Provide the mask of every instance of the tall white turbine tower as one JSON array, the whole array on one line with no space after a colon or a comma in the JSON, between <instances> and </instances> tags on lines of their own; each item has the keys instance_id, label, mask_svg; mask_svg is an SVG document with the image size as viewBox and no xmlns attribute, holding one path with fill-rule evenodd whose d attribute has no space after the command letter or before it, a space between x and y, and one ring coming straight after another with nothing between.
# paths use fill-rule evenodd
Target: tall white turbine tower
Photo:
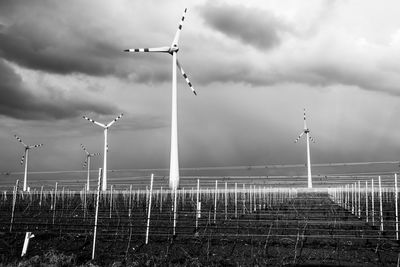
<instances>
[{"instance_id":1,"label":"tall white turbine tower","mask_svg":"<svg viewBox=\"0 0 400 267\"><path fill-rule=\"evenodd\" d=\"M178 43L180 34L185 17L187 9L185 9L177 31L171 46L167 46L154 48L136 48L123 50L126 52L146 52L165 53L169 53L172 57L172 105L171 128L171 141L170 164L170 178L169 183L170 189L175 190L179 187L179 168L178 145L177 115L177 90L176 67L178 67L181 73L185 79L187 83L196 96L196 92L193 87L177 58L177 53L179 50Z\"/></svg>"},{"instance_id":2,"label":"tall white turbine tower","mask_svg":"<svg viewBox=\"0 0 400 267\"><path fill-rule=\"evenodd\" d=\"M314 143L315 143L314 139L310 136L310 129L307 128L306 117L306 113L304 108L304 129L298 137L294 142L297 143L304 134L306 134L307 152L307 165L308 183L308 188L312 188L312 178L311 171L310 152L310 145L309 141L311 141Z\"/></svg>"},{"instance_id":3,"label":"tall white turbine tower","mask_svg":"<svg viewBox=\"0 0 400 267\"><path fill-rule=\"evenodd\" d=\"M89 153L86 148L82 143L81 146L82 148L86 154L85 163L84 161L83 168L87 167L87 183L86 188L87 186L87 191L91 190L90 189L90 184L89 186L90 180L90 173L91 157L93 157L101 154L99 153Z\"/></svg>"},{"instance_id":4,"label":"tall white turbine tower","mask_svg":"<svg viewBox=\"0 0 400 267\"><path fill-rule=\"evenodd\" d=\"M108 132L109 127L110 127L118 120L124 115L122 114L119 115L119 116L114 119L114 120L107 124L103 124L93 120L85 116L83 116L83 118L103 128L104 130L104 145L103 164L103 174L102 191L106 191L107 189L107 160L108 144L107 140Z\"/></svg>"},{"instance_id":5,"label":"tall white turbine tower","mask_svg":"<svg viewBox=\"0 0 400 267\"><path fill-rule=\"evenodd\" d=\"M27 191L27 178L28 164L28 160L29 150L33 148L37 148L38 147L43 146L43 144L31 145L27 145L23 142L21 138L16 135L14 135L15 137L25 148L24 154L21 159L21 166L25 161L24 180L23 187L23 191Z\"/></svg>"}]
</instances>

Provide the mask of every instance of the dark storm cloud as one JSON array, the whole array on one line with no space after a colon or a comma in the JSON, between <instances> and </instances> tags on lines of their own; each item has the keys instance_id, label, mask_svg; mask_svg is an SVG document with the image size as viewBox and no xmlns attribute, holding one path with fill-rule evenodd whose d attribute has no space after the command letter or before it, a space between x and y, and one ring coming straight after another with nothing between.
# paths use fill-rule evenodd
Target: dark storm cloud
<instances>
[{"instance_id":1,"label":"dark storm cloud","mask_svg":"<svg viewBox=\"0 0 400 267\"><path fill-rule=\"evenodd\" d=\"M84 2L79 1L59 2L44 0L27 1L15 1L0 1L0 57L26 68L39 71L64 75L79 73L95 76L115 76L124 78L129 77L139 83L162 82L170 78L169 69L164 64L171 59L168 55L146 55L127 53L122 52L131 45L138 45L138 39L129 35L131 28L120 28L121 21L111 21L113 13L107 11L103 2L90 1ZM146 34L134 31L139 36L144 39ZM162 66L155 68L146 67L150 64Z\"/></svg>"},{"instance_id":2,"label":"dark storm cloud","mask_svg":"<svg viewBox=\"0 0 400 267\"><path fill-rule=\"evenodd\" d=\"M274 15L267 11L254 8L248 8L239 5L235 6L226 4L220 4L218 5L210 3L201 8L201 13L206 24L215 29L232 38L237 39L246 44L248 44L262 50L267 50L278 46L281 42L282 34L291 31L290 27L285 23Z\"/></svg>"},{"instance_id":3,"label":"dark storm cloud","mask_svg":"<svg viewBox=\"0 0 400 267\"><path fill-rule=\"evenodd\" d=\"M0 114L17 119L32 120L63 119L75 117L81 115L85 112L94 112L100 114L111 114L115 113L115 108L99 103L93 103L80 99L68 99L59 94L55 88L47 88L47 91L51 93L46 96L37 96L31 92L21 78L4 60L0 60Z\"/></svg>"},{"instance_id":4,"label":"dark storm cloud","mask_svg":"<svg viewBox=\"0 0 400 267\"><path fill-rule=\"evenodd\" d=\"M34 1L30 2L10 1L2 1L0 5L0 14L6 20L0 28L0 56L10 61L32 69L64 74L79 72L92 75L116 74L115 64L111 58L121 55L121 48L113 45L105 38L102 29L92 25L88 25L88 18L74 17L55 2L49 1ZM10 13L6 10L14 10Z\"/></svg>"}]
</instances>

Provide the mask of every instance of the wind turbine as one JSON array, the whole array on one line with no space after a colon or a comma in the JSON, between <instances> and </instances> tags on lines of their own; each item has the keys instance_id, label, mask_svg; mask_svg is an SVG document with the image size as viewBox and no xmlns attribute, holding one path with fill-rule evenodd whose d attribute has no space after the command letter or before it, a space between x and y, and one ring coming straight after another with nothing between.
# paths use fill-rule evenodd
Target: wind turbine
<instances>
[{"instance_id":1,"label":"wind turbine","mask_svg":"<svg viewBox=\"0 0 400 267\"><path fill-rule=\"evenodd\" d=\"M309 141L311 141L314 143L315 143L314 139L310 136L310 129L307 128L306 119L306 113L304 108L304 129L298 137L294 142L297 143L304 134L306 134L307 150L307 165L308 183L308 188L312 188L312 177L311 172L310 153L310 145Z\"/></svg>"},{"instance_id":2,"label":"wind turbine","mask_svg":"<svg viewBox=\"0 0 400 267\"><path fill-rule=\"evenodd\" d=\"M17 140L25 147L24 155L22 157L20 162L22 166L25 160L24 180L23 187L23 191L27 191L27 176L28 160L29 150L33 148L37 148L38 147L43 146L43 144L31 145L27 145L23 142L21 138L16 135L14 135Z\"/></svg>"},{"instance_id":3,"label":"wind turbine","mask_svg":"<svg viewBox=\"0 0 400 267\"><path fill-rule=\"evenodd\" d=\"M83 116L83 118L103 128L104 130L104 142L103 167L103 174L102 191L106 191L107 189L107 159L108 145L107 140L108 132L108 128L110 127L118 120L124 115L122 114L121 114L112 121L107 124L103 124L93 120L85 116Z\"/></svg>"},{"instance_id":4,"label":"wind turbine","mask_svg":"<svg viewBox=\"0 0 400 267\"><path fill-rule=\"evenodd\" d=\"M84 163L83 166L84 169L87 165L87 191L91 190L90 189L89 183L90 181L90 169L91 157L93 157L101 154L99 153L89 153L86 148L82 143L81 146L82 148L86 154L86 158Z\"/></svg>"},{"instance_id":5,"label":"wind turbine","mask_svg":"<svg viewBox=\"0 0 400 267\"><path fill-rule=\"evenodd\" d=\"M177 115L177 72L177 66L180 71L188 85L191 89L194 94L197 95L192 85L177 58L177 54L179 50L178 43L184 20L187 9L185 9L180 22L179 26L172 43L170 46L159 47L153 48L135 48L123 50L126 52L144 52L167 53L172 55L172 98L171 133L171 143L170 160L170 164L169 185L172 190L176 190L179 185L179 168L178 145Z\"/></svg>"}]
</instances>

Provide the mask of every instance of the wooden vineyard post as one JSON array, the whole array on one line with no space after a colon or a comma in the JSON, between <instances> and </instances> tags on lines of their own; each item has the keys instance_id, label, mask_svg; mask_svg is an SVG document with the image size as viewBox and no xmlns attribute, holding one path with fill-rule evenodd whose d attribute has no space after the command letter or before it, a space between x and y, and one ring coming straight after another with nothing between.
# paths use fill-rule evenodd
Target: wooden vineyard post
<instances>
[{"instance_id":1,"label":"wooden vineyard post","mask_svg":"<svg viewBox=\"0 0 400 267\"><path fill-rule=\"evenodd\" d=\"M262 207L265 211L266 205L266 188L264 185L263 190L263 207Z\"/></svg>"},{"instance_id":2,"label":"wooden vineyard post","mask_svg":"<svg viewBox=\"0 0 400 267\"><path fill-rule=\"evenodd\" d=\"M53 220L52 222L54 226L55 223L56 207L57 201L57 192L58 184L56 181L54 195L53 214Z\"/></svg>"},{"instance_id":3,"label":"wooden vineyard post","mask_svg":"<svg viewBox=\"0 0 400 267\"><path fill-rule=\"evenodd\" d=\"M150 220L151 210L152 202L152 198L153 182L154 174L151 174L150 189L148 204L148 211L147 222L146 233L146 237L145 244L148 244L149 232Z\"/></svg>"},{"instance_id":4,"label":"wooden vineyard post","mask_svg":"<svg viewBox=\"0 0 400 267\"><path fill-rule=\"evenodd\" d=\"M96 203L95 218L94 229L93 242L92 257L92 261L95 257L95 253L96 237L97 233L98 215L99 208L100 194L101 182L102 172L102 168L99 168L98 184L97 191Z\"/></svg>"},{"instance_id":5,"label":"wooden vineyard post","mask_svg":"<svg viewBox=\"0 0 400 267\"><path fill-rule=\"evenodd\" d=\"M343 205L346 210L347 208L347 186L346 184L343 188Z\"/></svg>"},{"instance_id":6,"label":"wooden vineyard post","mask_svg":"<svg viewBox=\"0 0 400 267\"><path fill-rule=\"evenodd\" d=\"M198 220L200 217L200 205L199 198L200 190L199 179L197 179L197 184L196 201L196 223L195 228L196 226L196 233L198 230Z\"/></svg>"},{"instance_id":7,"label":"wooden vineyard post","mask_svg":"<svg viewBox=\"0 0 400 267\"><path fill-rule=\"evenodd\" d=\"M173 210L174 214L173 225L173 236L177 235L176 234L176 230L177 216L177 193L178 195L177 189L174 189L173 191L174 197Z\"/></svg>"},{"instance_id":8,"label":"wooden vineyard post","mask_svg":"<svg viewBox=\"0 0 400 267\"><path fill-rule=\"evenodd\" d=\"M130 185L129 192L128 209L128 216L130 220L132 213L132 185Z\"/></svg>"},{"instance_id":9,"label":"wooden vineyard post","mask_svg":"<svg viewBox=\"0 0 400 267\"><path fill-rule=\"evenodd\" d=\"M62 187L62 195L61 193L62 201L62 211L64 211L65 199L64 201L65 191L64 187Z\"/></svg>"},{"instance_id":10,"label":"wooden vineyard post","mask_svg":"<svg viewBox=\"0 0 400 267\"><path fill-rule=\"evenodd\" d=\"M216 218L217 206L217 202L218 186L218 182L216 179L215 184L214 200L214 218L213 220L215 225L216 222Z\"/></svg>"},{"instance_id":11,"label":"wooden vineyard post","mask_svg":"<svg viewBox=\"0 0 400 267\"><path fill-rule=\"evenodd\" d=\"M384 231L383 222L383 217L382 200L382 194L381 181L381 177L379 175L378 179L379 191L380 210L380 229L382 233Z\"/></svg>"},{"instance_id":12,"label":"wooden vineyard post","mask_svg":"<svg viewBox=\"0 0 400 267\"><path fill-rule=\"evenodd\" d=\"M245 184L243 184L242 199L242 205L243 207L242 206L243 212L243 216L245 213Z\"/></svg>"},{"instance_id":13,"label":"wooden vineyard post","mask_svg":"<svg viewBox=\"0 0 400 267\"><path fill-rule=\"evenodd\" d=\"M43 184L41 187L40 196L39 203L40 209L42 207L42 203L43 191Z\"/></svg>"},{"instance_id":14,"label":"wooden vineyard post","mask_svg":"<svg viewBox=\"0 0 400 267\"><path fill-rule=\"evenodd\" d=\"M252 213L252 185L250 185L248 190L249 192L249 212Z\"/></svg>"},{"instance_id":15,"label":"wooden vineyard post","mask_svg":"<svg viewBox=\"0 0 400 267\"><path fill-rule=\"evenodd\" d=\"M109 214L109 218L113 217L112 216L112 212L113 198L113 185L111 185L110 190L110 203Z\"/></svg>"},{"instance_id":16,"label":"wooden vineyard post","mask_svg":"<svg viewBox=\"0 0 400 267\"><path fill-rule=\"evenodd\" d=\"M145 208L147 211L148 205L148 190L149 192L148 186L146 186L145 193L146 193L145 196Z\"/></svg>"},{"instance_id":17,"label":"wooden vineyard post","mask_svg":"<svg viewBox=\"0 0 400 267\"><path fill-rule=\"evenodd\" d=\"M366 223L368 223L368 216L369 218L368 211L368 181L365 181L365 206L366 208L365 213L366 219Z\"/></svg>"},{"instance_id":18,"label":"wooden vineyard post","mask_svg":"<svg viewBox=\"0 0 400 267\"><path fill-rule=\"evenodd\" d=\"M182 210L184 209L185 205L186 196L187 192L186 193L184 186L181 191L179 192L181 192L180 197L181 195L182 206Z\"/></svg>"},{"instance_id":19,"label":"wooden vineyard post","mask_svg":"<svg viewBox=\"0 0 400 267\"><path fill-rule=\"evenodd\" d=\"M374 226L375 222L374 221L374 213L375 215L374 206L375 206L374 199L374 179L372 179L371 182L371 217L373 218L371 218L373 226Z\"/></svg>"},{"instance_id":20,"label":"wooden vineyard post","mask_svg":"<svg viewBox=\"0 0 400 267\"><path fill-rule=\"evenodd\" d=\"M84 220L86 220L87 206L87 187L85 184L82 190L83 194L83 210Z\"/></svg>"},{"instance_id":21,"label":"wooden vineyard post","mask_svg":"<svg viewBox=\"0 0 400 267\"><path fill-rule=\"evenodd\" d=\"M225 220L227 220L227 219L228 213L227 215L228 209L227 210L228 204L228 195L227 182L225 182L225 190L224 194L225 200Z\"/></svg>"},{"instance_id":22,"label":"wooden vineyard post","mask_svg":"<svg viewBox=\"0 0 400 267\"><path fill-rule=\"evenodd\" d=\"M347 210L350 211L350 186L349 184L345 185L347 186L347 191L346 189L347 193L346 191L347 195L347 202L346 200L347 205L345 206L347 206Z\"/></svg>"},{"instance_id":23,"label":"wooden vineyard post","mask_svg":"<svg viewBox=\"0 0 400 267\"><path fill-rule=\"evenodd\" d=\"M163 205L163 188L161 185L160 192L160 213L162 213Z\"/></svg>"},{"instance_id":24,"label":"wooden vineyard post","mask_svg":"<svg viewBox=\"0 0 400 267\"><path fill-rule=\"evenodd\" d=\"M361 188L360 181L358 181L358 218L361 218Z\"/></svg>"},{"instance_id":25,"label":"wooden vineyard post","mask_svg":"<svg viewBox=\"0 0 400 267\"><path fill-rule=\"evenodd\" d=\"M237 183L235 183L235 190L234 194L235 208L235 218L239 217L238 216L238 212L237 199Z\"/></svg>"},{"instance_id":26,"label":"wooden vineyard post","mask_svg":"<svg viewBox=\"0 0 400 267\"><path fill-rule=\"evenodd\" d=\"M253 212L256 212L257 207L256 209L257 202L256 199L256 185L253 185L252 189L253 205Z\"/></svg>"},{"instance_id":27,"label":"wooden vineyard post","mask_svg":"<svg viewBox=\"0 0 400 267\"><path fill-rule=\"evenodd\" d=\"M399 240L399 235L398 214L398 191L397 178L397 174L395 174L395 183L394 187L395 191L395 222L396 236L396 240Z\"/></svg>"},{"instance_id":28,"label":"wooden vineyard post","mask_svg":"<svg viewBox=\"0 0 400 267\"><path fill-rule=\"evenodd\" d=\"M14 219L14 217L16 202L18 190L19 180L17 180L13 192L12 209L11 217L10 228L10 234L12 231Z\"/></svg>"},{"instance_id":29,"label":"wooden vineyard post","mask_svg":"<svg viewBox=\"0 0 400 267\"><path fill-rule=\"evenodd\" d=\"M358 193L357 182L355 182L354 185L354 204L355 202L354 207L354 216L355 214L358 218Z\"/></svg>"},{"instance_id":30,"label":"wooden vineyard post","mask_svg":"<svg viewBox=\"0 0 400 267\"><path fill-rule=\"evenodd\" d=\"M35 236L30 232L26 232L23 246L22 253L21 252L21 257L24 257L26 255L29 243L29 240Z\"/></svg>"},{"instance_id":31,"label":"wooden vineyard post","mask_svg":"<svg viewBox=\"0 0 400 267\"><path fill-rule=\"evenodd\" d=\"M354 184L355 183L351 184L351 212L354 216L355 210L355 203L354 199L355 200Z\"/></svg>"},{"instance_id":32,"label":"wooden vineyard post","mask_svg":"<svg viewBox=\"0 0 400 267\"><path fill-rule=\"evenodd\" d=\"M346 202L345 203L346 197L345 197L346 195L345 186L342 186L341 189L341 199L342 207L345 208Z\"/></svg>"}]
</instances>

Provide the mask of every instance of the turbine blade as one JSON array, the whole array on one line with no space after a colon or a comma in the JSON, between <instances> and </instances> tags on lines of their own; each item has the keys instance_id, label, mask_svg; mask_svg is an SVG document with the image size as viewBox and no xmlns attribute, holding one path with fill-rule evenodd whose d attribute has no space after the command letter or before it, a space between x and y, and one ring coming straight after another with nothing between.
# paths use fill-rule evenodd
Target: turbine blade
<instances>
[{"instance_id":1,"label":"turbine blade","mask_svg":"<svg viewBox=\"0 0 400 267\"><path fill-rule=\"evenodd\" d=\"M34 145L28 147L30 148L35 148L43 146L43 144L38 144Z\"/></svg>"},{"instance_id":2,"label":"turbine blade","mask_svg":"<svg viewBox=\"0 0 400 267\"><path fill-rule=\"evenodd\" d=\"M304 107L304 129L306 130L307 129L306 118L306 111Z\"/></svg>"},{"instance_id":3,"label":"turbine blade","mask_svg":"<svg viewBox=\"0 0 400 267\"><path fill-rule=\"evenodd\" d=\"M301 133L296 139L294 142L297 143L303 135L304 133L304 131L302 132Z\"/></svg>"},{"instance_id":4,"label":"turbine blade","mask_svg":"<svg viewBox=\"0 0 400 267\"><path fill-rule=\"evenodd\" d=\"M123 113L121 113L121 114L108 124L106 126L107 128L110 127L123 116Z\"/></svg>"},{"instance_id":5,"label":"turbine blade","mask_svg":"<svg viewBox=\"0 0 400 267\"><path fill-rule=\"evenodd\" d=\"M87 156L86 159L83 164L83 168L87 167Z\"/></svg>"},{"instance_id":6,"label":"turbine blade","mask_svg":"<svg viewBox=\"0 0 400 267\"><path fill-rule=\"evenodd\" d=\"M15 135L14 135L16 139L26 147L28 146L22 141L22 140L19 136Z\"/></svg>"},{"instance_id":7,"label":"turbine blade","mask_svg":"<svg viewBox=\"0 0 400 267\"><path fill-rule=\"evenodd\" d=\"M178 29L176 33L172 44L171 47L178 47L178 43L180 35L183 25L185 17L186 11L187 13L187 8L185 8L185 9L182 16L181 20L179 24Z\"/></svg>"},{"instance_id":8,"label":"turbine blade","mask_svg":"<svg viewBox=\"0 0 400 267\"><path fill-rule=\"evenodd\" d=\"M83 144L80 144L81 147L88 156L89 154L89 153L86 148Z\"/></svg>"},{"instance_id":9,"label":"turbine blade","mask_svg":"<svg viewBox=\"0 0 400 267\"><path fill-rule=\"evenodd\" d=\"M83 116L83 118L101 127L105 128L107 126L103 124L93 120L94 119L91 119L85 116Z\"/></svg>"},{"instance_id":10,"label":"turbine blade","mask_svg":"<svg viewBox=\"0 0 400 267\"><path fill-rule=\"evenodd\" d=\"M125 52L155 52L168 53L170 51L170 47L168 47L164 46L166 47L149 48L135 48L122 50Z\"/></svg>"},{"instance_id":11,"label":"turbine blade","mask_svg":"<svg viewBox=\"0 0 400 267\"><path fill-rule=\"evenodd\" d=\"M25 157L25 155L23 155L20 161L20 164L23 165Z\"/></svg>"},{"instance_id":12,"label":"turbine blade","mask_svg":"<svg viewBox=\"0 0 400 267\"><path fill-rule=\"evenodd\" d=\"M192 91L196 96L197 94L192 85L187 75L184 71L178 60L176 62L178 67L180 70L182 74L185 79L185 80Z\"/></svg>"},{"instance_id":13,"label":"turbine blade","mask_svg":"<svg viewBox=\"0 0 400 267\"><path fill-rule=\"evenodd\" d=\"M99 156L101 154L99 153L94 153L90 154L90 157Z\"/></svg>"},{"instance_id":14,"label":"turbine blade","mask_svg":"<svg viewBox=\"0 0 400 267\"><path fill-rule=\"evenodd\" d=\"M315 139L314 141L313 137L309 136L309 140L313 142L314 143L315 143Z\"/></svg>"}]
</instances>

